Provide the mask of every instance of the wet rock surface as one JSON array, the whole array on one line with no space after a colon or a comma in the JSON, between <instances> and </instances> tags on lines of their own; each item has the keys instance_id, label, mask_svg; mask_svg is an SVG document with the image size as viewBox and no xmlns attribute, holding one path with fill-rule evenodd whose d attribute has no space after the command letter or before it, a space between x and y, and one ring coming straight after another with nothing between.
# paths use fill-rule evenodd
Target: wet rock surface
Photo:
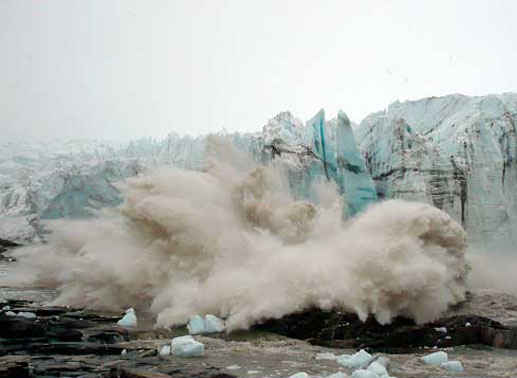
<instances>
[{"instance_id":1,"label":"wet rock surface","mask_svg":"<svg viewBox=\"0 0 517 378\"><path fill-rule=\"evenodd\" d=\"M130 332L115 327L118 316L104 315L63 307L41 307L29 302L18 300L10 300L2 304L15 314L21 311L36 313L36 318L28 318L6 314L7 310L0 312L0 377L18 378L37 377L63 377L143 378L182 377L229 378L234 377L223 372L217 367L201 364L197 367L188 364L161 358L157 355L156 348L151 344L130 343L142 339L164 339L164 343L170 341L170 335L164 330L137 330ZM128 353L124 356L120 355L125 348Z\"/></svg>"},{"instance_id":2,"label":"wet rock surface","mask_svg":"<svg viewBox=\"0 0 517 378\"><path fill-rule=\"evenodd\" d=\"M399 317L394 319L391 324L381 325L371 316L363 323L355 314L315 309L285 316L280 319L269 320L255 327L257 329L277 333L285 336L308 341L312 344L336 348L364 348L391 353L407 353L422 347L438 347L443 348L464 345L484 345L498 348L517 349L517 327L505 326L488 318L475 315L460 315L442 318L434 322L422 325L417 325L411 320Z\"/></svg>"}]
</instances>

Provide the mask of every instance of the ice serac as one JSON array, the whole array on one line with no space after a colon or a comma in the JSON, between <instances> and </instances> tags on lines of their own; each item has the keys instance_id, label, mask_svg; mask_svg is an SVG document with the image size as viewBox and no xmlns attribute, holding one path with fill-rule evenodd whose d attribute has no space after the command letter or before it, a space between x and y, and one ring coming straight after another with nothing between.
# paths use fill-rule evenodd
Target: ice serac
<instances>
[{"instance_id":1,"label":"ice serac","mask_svg":"<svg viewBox=\"0 0 517 378\"><path fill-rule=\"evenodd\" d=\"M357 128L356 135L360 148L366 159L368 169L373 178L379 197L400 198L426 202L444 210L463 225L467 231L472 245L507 250L513 250L517 244L517 235L513 230L517 229L517 153L517 94L507 94L472 97L460 95L452 95L405 102L395 102L384 111L369 115Z\"/></svg>"},{"instance_id":2,"label":"ice serac","mask_svg":"<svg viewBox=\"0 0 517 378\"><path fill-rule=\"evenodd\" d=\"M264 148L271 150L271 159L283 162L286 165L291 188L296 195L317 201L316 195L312 191L313 183L319 180L327 180L335 183L340 193L346 198L347 208L344 212L348 215L352 215L364 209L368 204L377 201L377 195L371 178L366 169L365 162L356 144L349 120L344 112L339 112L338 117L326 122L324 109L320 111L304 125L295 119L288 113L283 113L272 120L264 127L263 134L266 135ZM282 124L284 128L276 128L272 126ZM289 133L284 132L289 129Z\"/></svg>"},{"instance_id":3,"label":"ice serac","mask_svg":"<svg viewBox=\"0 0 517 378\"><path fill-rule=\"evenodd\" d=\"M351 127L350 120L344 112L340 111L336 120L336 131L337 165L339 182L342 193L346 193L349 213L354 214L362 210L369 204L377 200L377 194L374 187L372 179L366 169L364 158L357 147L354 135Z\"/></svg>"}]
</instances>

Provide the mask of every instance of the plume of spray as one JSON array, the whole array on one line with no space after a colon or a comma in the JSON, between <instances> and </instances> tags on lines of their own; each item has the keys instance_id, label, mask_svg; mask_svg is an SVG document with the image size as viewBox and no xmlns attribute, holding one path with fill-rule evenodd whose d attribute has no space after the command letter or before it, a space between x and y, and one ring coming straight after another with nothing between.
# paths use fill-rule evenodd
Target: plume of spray
<instances>
[{"instance_id":1,"label":"plume of spray","mask_svg":"<svg viewBox=\"0 0 517 378\"><path fill-rule=\"evenodd\" d=\"M54 287L61 292L55 303L93 308L114 309L129 307L150 309L155 316L157 327L184 324L192 314L212 313L226 318L229 330L246 328L254 323L312 307L325 309L336 308L355 312L363 320L371 313L380 323L388 323L394 316L402 315L423 323L434 319L450 305L464 299L467 264L464 257L465 235L461 227L445 213L427 204L390 200L373 206L344 224L342 220L343 199L331 183L320 181L315 189L319 198L318 205L294 199L280 164L257 166L223 140L213 137L208 140L206 169L199 171L164 169L127 180L118 187L126 200L118 209L102 209L94 219L54 221L48 243L18 249L15 254L18 261L3 284Z\"/></svg>"}]
</instances>

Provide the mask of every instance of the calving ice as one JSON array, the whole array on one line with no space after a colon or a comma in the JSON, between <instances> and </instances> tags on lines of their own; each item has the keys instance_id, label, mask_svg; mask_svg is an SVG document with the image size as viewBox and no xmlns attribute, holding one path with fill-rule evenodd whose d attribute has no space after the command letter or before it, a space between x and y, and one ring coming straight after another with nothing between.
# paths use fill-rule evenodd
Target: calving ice
<instances>
[{"instance_id":1,"label":"calving ice","mask_svg":"<svg viewBox=\"0 0 517 378\"><path fill-rule=\"evenodd\" d=\"M161 169L128 180L119 186L124 202L117 208L106 209L89 219L56 221L49 226L52 230L47 243L19 249L15 253L17 261L4 281L10 284L57 287L61 292L55 303L94 308L126 308L134 305L151 311L158 326L167 327L186 323L193 314L212 314L225 318L228 331L246 328L263 319L274 318L310 307L326 309L337 308L356 313L362 320L371 314L381 323L389 323L394 316L402 315L421 323L437 318L448 306L464 299L466 288L465 234L460 225L444 212L428 204L393 200L371 205L349 220L343 222L343 209L346 203L339 184L326 178L324 166L320 178L306 183L307 196L298 196L291 190L290 171L282 164L259 164L224 138L213 137L206 141L206 164L203 170ZM332 166L327 166L327 172L332 178Z\"/></svg>"}]
</instances>

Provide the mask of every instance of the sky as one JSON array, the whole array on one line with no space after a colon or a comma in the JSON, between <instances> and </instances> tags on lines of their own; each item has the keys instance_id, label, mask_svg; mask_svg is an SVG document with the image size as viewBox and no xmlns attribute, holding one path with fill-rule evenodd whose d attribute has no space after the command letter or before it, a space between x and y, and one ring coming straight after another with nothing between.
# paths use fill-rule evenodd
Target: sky
<instances>
[{"instance_id":1,"label":"sky","mask_svg":"<svg viewBox=\"0 0 517 378\"><path fill-rule=\"evenodd\" d=\"M431 1L399 0L183 0L0 0L0 141L54 138L126 139L144 136L163 137L171 132L194 135L225 129L229 131L257 131L278 112L288 110L305 121L323 107L329 119L342 109L357 123L371 112L382 110L392 102L457 93L472 95L517 91L517 0L435 0Z\"/></svg>"}]
</instances>

